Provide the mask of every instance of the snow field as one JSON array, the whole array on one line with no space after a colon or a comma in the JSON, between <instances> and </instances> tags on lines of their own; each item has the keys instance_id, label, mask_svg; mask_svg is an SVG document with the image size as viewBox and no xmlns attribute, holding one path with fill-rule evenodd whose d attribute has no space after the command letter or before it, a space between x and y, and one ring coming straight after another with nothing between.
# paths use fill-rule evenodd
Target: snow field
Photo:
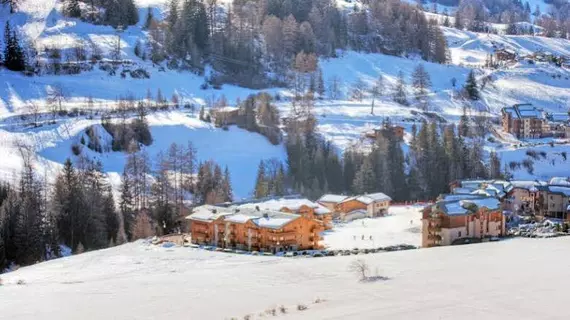
<instances>
[{"instance_id":1,"label":"snow field","mask_svg":"<svg viewBox=\"0 0 570 320\"><path fill-rule=\"evenodd\" d=\"M570 238L550 239L519 239L465 246L457 246L357 256L297 259L227 254L187 248L166 248L150 246L140 242L55 260L18 270L2 276L5 285L0 289L0 308L4 317L11 319L77 319L78 315L85 319L228 319L234 317L240 319L249 314L255 319L266 318L257 316L269 309L285 305L290 312L277 318L284 319L468 319L565 319L565 314L559 311L568 298L559 291L570 284L570 280L564 276L567 266L563 253L570 244ZM388 280L362 283L347 267L356 259L363 259L374 273L384 276ZM309 307L304 311L295 310L298 303ZM15 285L21 279L26 285ZM324 302L315 304L317 298Z\"/></svg>"},{"instance_id":2,"label":"snow field","mask_svg":"<svg viewBox=\"0 0 570 320\"><path fill-rule=\"evenodd\" d=\"M346 223L336 223L332 230L325 231L323 243L327 249L337 250L338 249L369 249L394 245L403 244L413 245L418 247L421 246L421 207L417 206L391 206L387 215L383 217L362 219L356 220Z\"/></svg>"}]
</instances>

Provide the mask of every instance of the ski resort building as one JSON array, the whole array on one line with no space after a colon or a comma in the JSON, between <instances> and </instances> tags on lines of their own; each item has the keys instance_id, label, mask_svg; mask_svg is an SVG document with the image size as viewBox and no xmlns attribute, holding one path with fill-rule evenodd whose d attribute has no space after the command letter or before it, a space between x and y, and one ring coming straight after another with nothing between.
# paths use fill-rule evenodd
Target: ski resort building
<instances>
[{"instance_id":1,"label":"ski resort building","mask_svg":"<svg viewBox=\"0 0 570 320\"><path fill-rule=\"evenodd\" d=\"M304 198L287 198L282 198L271 199L263 201L251 202L241 204L234 204L233 207L247 209L254 209L257 207L263 210L278 211L288 213L298 214L310 219L315 219L323 222L325 229L332 229L332 224L333 214L332 210L327 207L316 202L314 202Z\"/></svg>"},{"instance_id":2,"label":"ski resort building","mask_svg":"<svg viewBox=\"0 0 570 320\"><path fill-rule=\"evenodd\" d=\"M515 61L517 57L516 53L510 50L504 49L500 48L502 49L499 49L495 50L494 55L497 61Z\"/></svg>"},{"instance_id":3,"label":"ski resort building","mask_svg":"<svg viewBox=\"0 0 570 320\"><path fill-rule=\"evenodd\" d=\"M570 186L566 185L548 185L548 186L540 188L539 195L540 199L539 200L540 206L539 204L540 209L539 214L545 217L561 219L568 219L568 206L570 206Z\"/></svg>"},{"instance_id":4,"label":"ski resort building","mask_svg":"<svg viewBox=\"0 0 570 320\"><path fill-rule=\"evenodd\" d=\"M506 107L502 109L502 126L504 131L512 134L518 138L528 139L539 138L543 137L543 119L542 112L530 104L518 104L511 107Z\"/></svg>"},{"instance_id":5,"label":"ski resort building","mask_svg":"<svg viewBox=\"0 0 570 320\"><path fill-rule=\"evenodd\" d=\"M371 218L385 215L389 207L392 200L390 197L382 193L375 193L358 196L346 197L348 196L333 195L329 194L322 197L318 200L319 203L333 209L335 217L336 217L346 222L366 217Z\"/></svg>"},{"instance_id":6,"label":"ski resort building","mask_svg":"<svg viewBox=\"0 0 570 320\"><path fill-rule=\"evenodd\" d=\"M513 190L511 196L511 208L513 212L530 214L534 214L540 210L540 190L543 190L548 184L547 182L535 180L536 181L525 181L520 180L516 181L510 181L513 186Z\"/></svg>"},{"instance_id":7,"label":"ski resort building","mask_svg":"<svg viewBox=\"0 0 570 320\"><path fill-rule=\"evenodd\" d=\"M215 246L222 248L233 248L251 251L278 252L293 250L305 250L320 249L321 232L325 230L322 221L308 218L302 215L262 209L258 207L254 208L227 208L208 205L204 205L193 209L193 213L186 218L190 220L191 240L194 244Z\"/></svg>"},{"instance_id":8,"label":"ski resort building","mask_svg":"<svg viewBox=\"0 0 570 320\"><path fill-rule=\"evenodd\" d=\"M397 139L401 141L403 140L405 132L405 128L401 126L396 125L394 126L384 127L380 128L376 128L370 131L365 133L365 137L376 140L377 139L382 135L386 136L386 135L391 133Z\"/></svg>"},{"instance_id":9,"label":"ski resort building","mask_svg":"<svg viewBox=\"0 0 570 320\"><path fill-rule=\"evenodd\" d=\"M506 223L500 201L494 197L488 197L472 195L444 195L439 198L446 199L438 201L435 205L428 206L423 210L422 221L422 247L427 247L451 245L464 243L468 241L480 241L486 238L491 238L504 236L506 231L505 227Z\"/></svg>"}]
</instances>

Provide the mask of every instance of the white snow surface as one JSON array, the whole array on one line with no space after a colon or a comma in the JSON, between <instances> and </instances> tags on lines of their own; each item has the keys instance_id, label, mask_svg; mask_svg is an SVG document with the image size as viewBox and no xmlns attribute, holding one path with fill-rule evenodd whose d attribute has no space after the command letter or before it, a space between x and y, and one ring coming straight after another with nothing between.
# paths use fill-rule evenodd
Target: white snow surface
<instances>
[{"instance_id":1,"label":"white snow surface","mask_svg":"<svg viewBox=\"0 0 570 320\"><path fill-rule=\"evenodd\" d=\"M227 131L217 128L210 124L200 121L187 113L176 111L177 112L155 113L148 117L149 124L154 141L151 146L144 148L152 160L159 152L164 151L174 142L185 146L189 140L196 148L199 161L214 160L223 167L228 165L236 198L248 197L253 189L258 164L262 160L273 158L281 160L285 159L284 151L281 145L274 146L263 136L233 127ZM5 156L0 167L0 179L12 181L21 168L22 162L17 150L14 145L18 142L23 142L34 147L37 154L36 171L41 174L45 173L52 179L67 158L74 158L71 152L72 144L78 144L86 128L99 121L90 120L66 119L54 125L31 130L23 130L8 125L0 126L0 152ZM107 152L99 154L84 147L82 152L89 158L100 160L111 178L111 183L117 186L126 161L126 155L121 152Z\"/></svg>"},{"instance_id":2,"label":"white snow surface","mask_svg":"<svg viewBox=\"0 0 570 320\"><path fill-rule=\"evenodd\" d=\"M501 242L353 256L317 258L287 258L238 255L187 248L166 248L149 246L140 242L46 262L2 275L4 286L0 287L0 307L2 318L23 320L28 319L219 319L242 318L249 314L260 320L259 314L282 305L289 311L277 319L425 319L429 320L472 319L506 320L566 319L566 315L559 309L568 301L562 290L570 285L569 277L564 277L568 265L564 253L570 244L570 237L549 239L516 239ZM348 268L355 259L363 259L372 270L387 279L361 283ZM309 307L304 311L296 311L299 304ZM26 285L16 285L22 279Z\"/></svg>"},{"instance_id":3,"label":"white snow surface","mask_svg":"<svg viewBox=\"0 0 570 320\"><path fill-rule=\"evenodd\" d=\"M368 249L401 244L405 244L417 246L421 246L421 211L422 207L416 206L391 206L387 215L383 217L358 219L347 223L335 223L334 228L324 232L324 246L330 249Z\"/></svg>"},{"instance_id":4,"label":"white snow surface","mask_svg":"<svg viewBox=\"0 0 570 320\"><path fill-rule=\"evenodd\" d=\"M570 70L543 63L532 65L522 62L497 70L478 69L484 62L486 55L493 52L495 48L505 48L523 55L539 50L570 56L570 41L543 37L482 34L448 28L442 28L450 46L452 64L444 65L426 62L418 59L352 52L339 52L339 58L320 60L325 84L335 75L341 79L342 96L333 101L327 100L317 102L314 111L318 119L318 131L341 151L356 144L365 147L367 142L362 137L363 133L377 127L387 118L405 129L403 149L407 152L412 124L419 125L421 119L412 97L411 74L416 66L422 62L431 77L430 110L451 122L457 122L465 103L455 95L451 79L457 79L456 89L463 85L470 71L474 69L478 79L491 78L481 93L481 100L472 104L472 114L497 117L503 107L517 103L531 103L547 112L566 113L570 104ZM103 109L113 107L118 97L129 94L142 99L149 89L154 97L159 87L166 98L176 93L182 101L200 105L224 95L232 106L238 100L258 91L225 84L221 90L200 90L204 78L193 73L168 70L161 72L157 67L134 56L133 49L137 39L146 37L146 31L141 29L148 6L160 19L165 13L169 0L137 0L141 19L140 25L128 27L121 35L109 26L96 26L61 15L61 2L53 0L22 0L17 14L9 15L7 6L0 8L0 26L8 19L35 46L56 46L64 50L73 47L79 40L97 43L106 54L114 46L116 38L120 35L122 46L122 58L129 59L150 73L151 79L122 79L119 75L111 76L97 67L92 71L72 76L48 76L30 77L0 69L0 119L11 122L27 111L26 106L33 101L45 110L47 93L56 85L61 86L70 98L65 104L69 108L85 106L86 97L91 96L95 99L95 107ZM255 164L260 160L275 157L283 160L285 156L282 146L275 147L268 145L265 139L231 127L230 132L223 132L192 119L192 125L178 117L156 115L154 119L152 131L156 145L151 146L151 154L173 142L184 142L190 139L197 145L201 160L213 159L230 167L237 197L246 197L251 190ZM70 146L87 124L83 121L70 121L68 125L33 130L11 129L0 122L0 149L8 156L0 165L0 179L13 179L14 173L19 171L20 162L12 143L18 139L38 142L39 169L50 175L55 174L53 163L60 163L71 154ZM548 159L536 161L534 171L530 174L523 169L513 172L516 179L547 179L554 175L567 176L567 162L559 155L570 150L566 143L554 147L540 146L535 149L547 149ZM370 85L380 74L385 78L386 95L375 101L375 112L371 115L371 98L366 96L362 101L349 100L351 86L360 78ZM504 164L521 159L528 147L514 148L520 141L505 133L497 144L487 143L486 151L496 150L501 156ZM395 84L399 70L403 72L406 79L411 107L403 107L391 101L391 88ZM124 154L112 153L100 156L112 180L118 182L124 159ZM283 116L288 116L291 110L289 102L280 102L279 107ZM282 88L268 88L270 94L280 93L282 97L291 96L290 92ZM355 2L339 0L338 5L351 9ZM532 0L531 9L538 3L545 13L542 0Z\"/></svg>"}]
</instances>

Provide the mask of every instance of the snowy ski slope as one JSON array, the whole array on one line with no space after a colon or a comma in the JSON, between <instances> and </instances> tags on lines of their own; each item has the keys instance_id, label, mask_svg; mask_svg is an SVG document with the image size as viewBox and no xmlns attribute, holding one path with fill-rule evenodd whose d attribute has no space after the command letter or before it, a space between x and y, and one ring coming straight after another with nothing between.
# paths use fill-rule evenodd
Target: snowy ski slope
<instances>
[{"instance_id":1,"label":"snowy ski slope","mask_svg":"<svg viewBox=\"0 0 570 320\"><path fill-rule=\"evenodd\" d=\"M227 254L196 249L151 247L140 242L50 261L2 275L4 286L0 287L0 307L2 318L22 320L31 319L222 319L242 319L249 314L252 319L412 319L441 320L462 319L510 320L567 319L563 308L568 301L564 291L570 284L567 274L568 259L565 253L570 243L570 237L550 239L519 239L465 246L457 246L355 256L312 258L284 258ZM386 278L377 281L359 282L356 275L348 271L349 263L361 258L368 263L372 273ZM278 311L276 318L264 312L274 308ZM297 311L297 305L306 305L308 310ZM287 307L287 314L281 314L279 306ZM26 285L16 285L21 279Z\"/></svg>"}]
</instances>

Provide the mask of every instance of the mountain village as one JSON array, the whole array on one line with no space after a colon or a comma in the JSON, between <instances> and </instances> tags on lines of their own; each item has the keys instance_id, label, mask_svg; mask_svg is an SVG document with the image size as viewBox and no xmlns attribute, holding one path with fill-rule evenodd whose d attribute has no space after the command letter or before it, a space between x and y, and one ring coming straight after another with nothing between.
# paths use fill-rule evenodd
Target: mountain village
<instances>
[{"instance_id":1,"label":"mountain village","mask_svg":"<svg viewBox=\"0 0 570 320\"><path fill-rule=\"evenodd\" d=\"M0 0L0 156L0 319L222 319L229 320L306 319L497 319L565 319L567 251L570 239L570 0Z\"/></svg>"}]
</instances>

